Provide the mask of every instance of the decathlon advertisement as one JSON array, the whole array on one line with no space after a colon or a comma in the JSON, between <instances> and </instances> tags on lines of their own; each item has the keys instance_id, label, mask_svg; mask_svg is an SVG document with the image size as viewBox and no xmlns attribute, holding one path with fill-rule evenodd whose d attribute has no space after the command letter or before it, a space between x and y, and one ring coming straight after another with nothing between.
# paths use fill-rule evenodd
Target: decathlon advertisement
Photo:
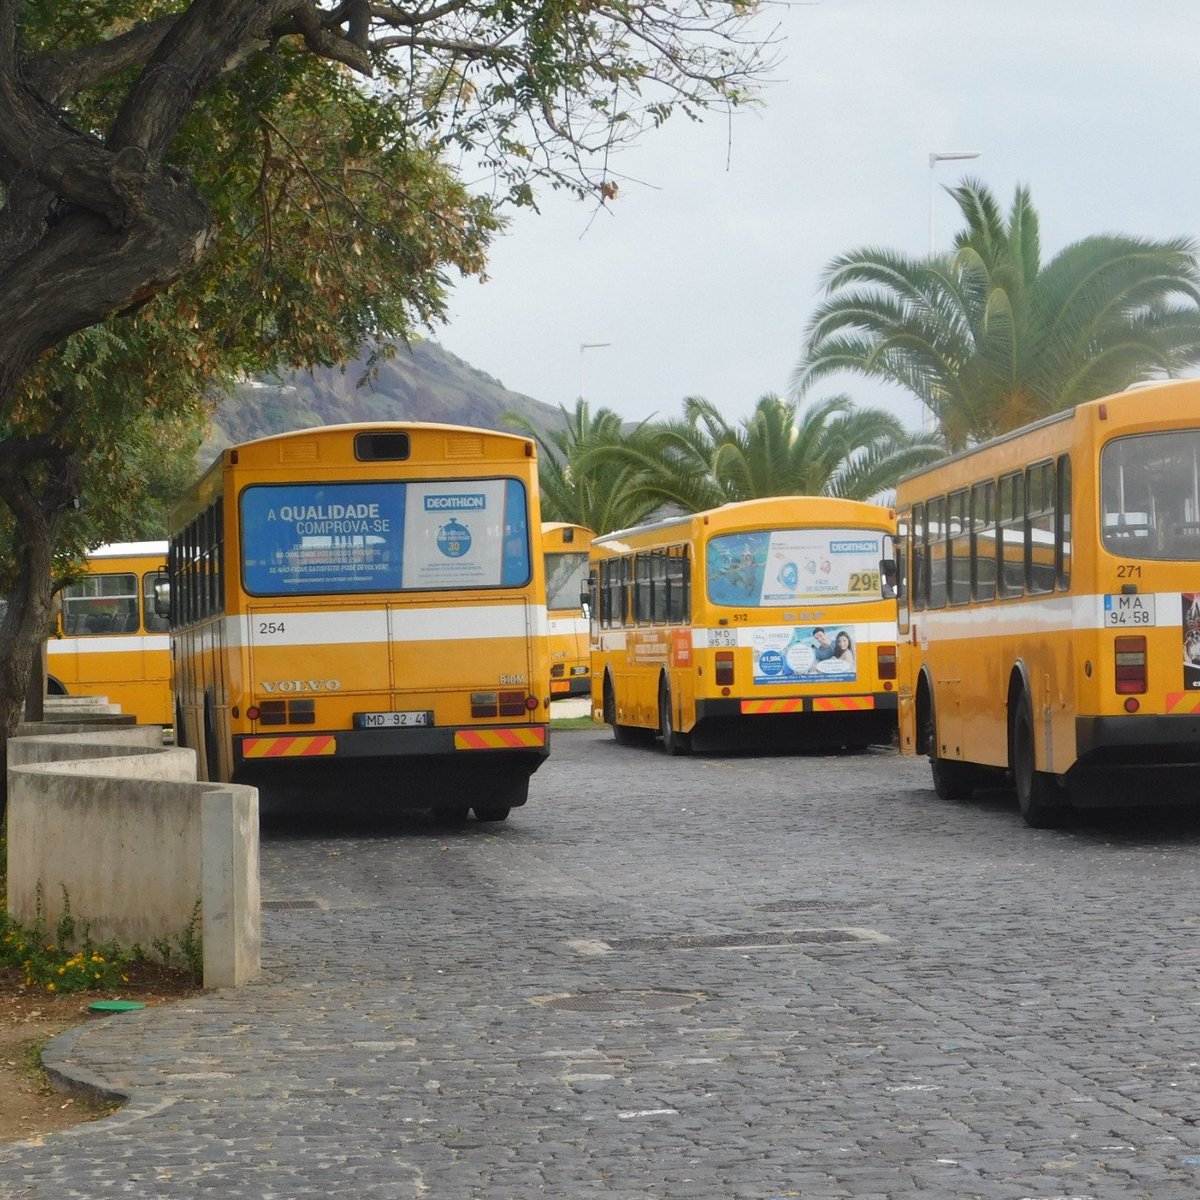
<instances>
[{"instance_id":1,"label":"decathlon advertisement","mask_svg":"<svg viewBox=\"0 0 1200 1200\"><path fill-rule=\"evenodd\" d=\"M526 492L519 480L457 480L447 481L352 483L251 486L240 495L245 591L259 595L367 592L381 590L433 590L521 585L530 577L530 558Z\"/></svg>"},{"instance_id":2,"label":"decathlon advertisement","mask_svg":"<svg viewBox=\"0 0 1200 1200\"><path fill-rule=\"evenodd\" d=\"M883 550L883 535L872 531L816 528L754 531L715 537L708 543L706 564L709 600L725 606L770 607L819 602L835 602L877 599L880 595L880 560Z\"/></svg>"}]
</instances>

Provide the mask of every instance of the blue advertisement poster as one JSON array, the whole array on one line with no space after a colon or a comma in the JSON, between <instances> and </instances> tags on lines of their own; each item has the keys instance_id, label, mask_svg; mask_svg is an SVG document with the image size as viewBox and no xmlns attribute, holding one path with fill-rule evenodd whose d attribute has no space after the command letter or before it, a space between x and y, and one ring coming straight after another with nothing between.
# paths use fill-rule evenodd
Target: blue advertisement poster
<instances>
[{"instance_id":1,"label":"blue advertisement poster","mask_svg":"<svg viewBox=\"0 0 1200 1200\"><path fill-rule=\"evenodd\" d=\"M848 682L857 679L856 655L857 637L853 626L840 625L820 626L755 628L749 631L751 638L754 683L784 684L825 682Z\"/></svg>"},{"instance_id":2,"label":"blue advertisement poster","mask_svg":"<svg viewBox=\"0 0 1200 1200\"><path fill-rule=\"evenodd\" d=\"M706 571L709 600L728 607L771 607L797 604L871 599L880 594L880 560L883 549L882 535L873 531L820 528L763 530L712 537L706 548Z\"/></svg>"},{"instance_id":3,"label":"blue advertisement poster","mask_svg":"<svg viewBox=\"0 0 1200 1200\"><path fill-rule=\"evenodd\" d=\"M261 595L368 592L373 591L515 586L525 583L531 574L526 492L519 480L490 480L347 483L249 486L240 496L244 585L249 593Z\"/></svg>"}]
</instances>

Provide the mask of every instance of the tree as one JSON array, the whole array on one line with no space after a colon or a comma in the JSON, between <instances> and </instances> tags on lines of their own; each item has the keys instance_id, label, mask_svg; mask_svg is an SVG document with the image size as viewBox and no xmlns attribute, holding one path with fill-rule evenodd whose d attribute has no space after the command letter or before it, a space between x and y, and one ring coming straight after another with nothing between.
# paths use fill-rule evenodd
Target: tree
<instances>
[{"instance_id":1,"label":"tree","mask_svg":"<svg viewBox=\"0 0 1200 1200\"><path fill-rule=\"evenodd\" d=\"M538 181L610 199L609 154L673 112L744 103L756 74L770 66L748 29L752 9L731 0L715 6L691 0L671 10L645 4L446 3L428 7L349 0L99 0L72 5L0 0L0 407L0 498L14 513L15 591L0 630L0 737L15 721L31 651L46 623L52 549L81 489L78 430L93 430L95 444L118 447L132 414L159 411L167 420L195 404L204 384L240 369L336 361L340 351L365 337L402 334L442 312L446 265L481 273L496 197L471 197L443 158L448 151L485 164L500 198L530 204ZM112 354L97 395L95 364ZM159 388L191 373L191 389ZM85 338L103 322L111 343Z\"/></svg>"},{"instance_id":2,"label":"tree","mask_svg":"<svg viewBox=\"0 0 1200 1200\"><path fill-rule=\"evenodd\" d=\"M654 501L637 498L630 489L637 468L618 461L599 461L594 457L603 450L640 444L646 433L646 422L627 432L619 415L604 407L593 413L586 401L580 398L571 412L560 405L564 420L563 429L544 435L520 414L506 414L507 422L536 440L540 448L539 463L542 520L563 521L581 525L599 534L635 525L645 519L655 507ZM594 458L586 469L581 465L590 454Z\"/></svg>"},{"instance_id":3,"label":"tree","mask_svg":"<svg viewBox=\"0 0 1200 1200\"><path fill-rule=\"evenodd\" d=\"M827 399L801 412L796 403L768 393L758 400L754 412L737 426L729 425L712 403L696 396L685 399L683 418L647 428L642 445L595 450L582 461L585 467L599 461L619 464L633 475L627 489L638 501L695 512L746 499L782 495L827 495L866 501L891 487L902 473L940 457L945 451L940 439L907 433L897 418L881 409L857 408L845 395Z\"/></svg>"},{"instance_id":4,"label":"tree","mask_svg":"<svg viewBox=\"0 0 1200 1200\"><path fill-rule=\"evenodd\" d=\"M1043 265L1038 220L1027 189L1018 186L1007 221L985 185L969 180L950 190L967 224L955 239L955 254L917 259L879 248L860 249L834 259L827 272L824 300L810 322L795 384L800 395L835 372L848 371L898 384L916 395L935 416L952 450L1094 398L1115 392L1158 371L1171 375L1200 359L1200 278L1194 241L1184 238L1155 241L1119 235L1096 235L1071 244Z\"/></svg>"}]
</instances>

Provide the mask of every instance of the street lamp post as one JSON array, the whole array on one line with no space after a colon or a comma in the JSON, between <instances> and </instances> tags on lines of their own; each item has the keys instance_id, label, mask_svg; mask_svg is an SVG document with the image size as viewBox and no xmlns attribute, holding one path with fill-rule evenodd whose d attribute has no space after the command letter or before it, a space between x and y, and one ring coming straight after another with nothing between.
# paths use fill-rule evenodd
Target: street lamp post
<instances>
[{"instance_id":1,"label":"street lamp post","mask_svg":"<svg viewBox=\"0 0 1200 1200\"><path fill-rule=\"evenodd\" d=\"M980 157L980 152L968 151L950 151L948 152L930 152L929 157L929 254L931 258L934 253L934 185L936 164L941 161L974 159Z\"/></svg>"},{"instance_id":2,"label":"street lamp post","mask_svg":"<svg viewBox=\"0 0 1200 1200\"><path fill-rule=\"evenodd\" d=\"M579 378L579 396L581 403L584 398L584 352L590 349L610 347L613 343L603 342L585 342L580 344L579 349L580 355Z\"/></svg>"}]
</instances>

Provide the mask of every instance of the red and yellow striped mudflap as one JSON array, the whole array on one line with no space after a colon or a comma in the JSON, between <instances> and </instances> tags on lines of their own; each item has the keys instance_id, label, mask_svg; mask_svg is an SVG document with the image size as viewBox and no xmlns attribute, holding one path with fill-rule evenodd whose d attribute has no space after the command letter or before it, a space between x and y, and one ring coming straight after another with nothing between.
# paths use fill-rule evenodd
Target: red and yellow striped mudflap
<instances>
[{"instance_id":1,"label":"red and yellow striped mudflap","mask_svg":"<svg viewBox=\"0 0 1200 1200\"><path fill-rule=\"evenodd\" d=\"M787 699L741 700L739 709L743 715L761 715L794 713L803 712L805 701L801 698L785 698ZM815 712L868 711L875 709L875 698L869 695L861 696L817 697L811 698L811 709Z\"/></svg>"},{"instance_id":2,"label":"red and yellow striped mudflap","mask_svg":"<svg viewBox=\"0 0 1200 1200\"><path fill-rule=\"evenodd\" d=\"M743 715L755 715L803 712L804 699L798 698L788 699L752 700L741 700L740 705L740 710Z\"/></svg>"},{"instance_id":3,"label":"red and yellow striped mudflap","mask_svg":"<svg viewBox=\"0 0 1200 1200\"><path fill-rule=\"evenodd\" d=\"M454 735L454 746L456 750L475 750L536 748L546 746L546 726L526 726L514 728L492 728L456 731Z\"/></svg>"},{"instance_id":4,"label":"red and yellow striped mudflap","mask_svg":"<svg viewBox=\"0 0 1200 1200\"><path fill-rule=\"evenodd\" d=\"M336 754L336 738L331 735L311 736L247 737L242 741L242 752L244 759L269 759L287 757L314 756L330 756Z\"/></svg>"},{"instance_id":5,"label":"red and yellow striped mudflap","mask_svg":"<svg viewBox=\"0 0 1200 1200\"><path fill-rule=\"evenodd\" d=\"M1170 714L1184 714L1200 712L1200 692L1176 692L1167 694L1165 698L1165 713Z\"/></svg>"},{"instance_id":6,"label":"red and yellow striped mudflap","mask_svg":"<svg viewBox=\"0 0 1200 1200\"><path fill-rule=\"evenodd\" d=\"M869 711L875 709L875 702L874 697L869 695L865 696L857 696L827 697L818 697L813 699L813 710L826 712L835 711Z\"/></svg>"}]
</instances>

